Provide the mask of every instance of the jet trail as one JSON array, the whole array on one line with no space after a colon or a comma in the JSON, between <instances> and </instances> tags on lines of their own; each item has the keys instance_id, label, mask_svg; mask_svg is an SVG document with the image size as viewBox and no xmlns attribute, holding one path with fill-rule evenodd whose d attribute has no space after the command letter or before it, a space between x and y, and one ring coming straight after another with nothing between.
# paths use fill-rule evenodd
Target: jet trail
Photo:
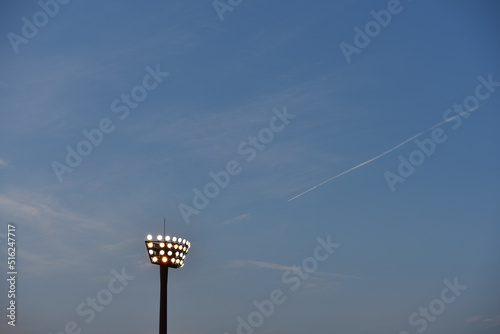
<instances>
[{"instance_id":1,"label":"jet trail","mask_svg":"<svg viewBox=\"0 0 500 334\"><path fill-rule=\"evenodd\" d=\"M390 153L408 142L417 138L423 134L445 123L449 122L463 114L467 114L478 109L475 109L467 112L463 112L436 124L425 130L405 140L399 144L380 154L364 162L345 171L330 178L307 190L289 199L288 202L290 202L321 186L333 180L354 170L376 160Z\"/></svg>"}]
</instances>

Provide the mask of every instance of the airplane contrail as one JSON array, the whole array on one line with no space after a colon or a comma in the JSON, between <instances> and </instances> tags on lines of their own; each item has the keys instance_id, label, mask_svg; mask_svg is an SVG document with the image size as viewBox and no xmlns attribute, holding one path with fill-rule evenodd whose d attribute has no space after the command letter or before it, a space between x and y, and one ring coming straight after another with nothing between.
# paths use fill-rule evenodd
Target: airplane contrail
<instances>
[{"instance_id":1,"label":"airplane contrail","mask_svg":"<svg viewBox=\"0 0 500 334\"><path fill-rule=\"evenodd\" d=\"M440 122L421 132L405 140L399 144L372 158L345 171L330 178L289 199L288 202L290 202L321 186L333 180L354 170L376 160L388 154L412 140L417 138L423 134L445 123L449 122L463 114L467 114L476 110L476 109L465 112L460 113L452 117Z\"/></svg>"}]
</instances>

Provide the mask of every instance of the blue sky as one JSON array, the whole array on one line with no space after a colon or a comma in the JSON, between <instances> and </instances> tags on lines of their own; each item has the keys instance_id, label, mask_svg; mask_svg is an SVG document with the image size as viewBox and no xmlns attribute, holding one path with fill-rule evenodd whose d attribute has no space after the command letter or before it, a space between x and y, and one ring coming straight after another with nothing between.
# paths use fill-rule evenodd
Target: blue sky
<instances>
[{"instance_id":1,"label":"blue sky","mask_svg":"<svg viewBox=\"0 0 500 334\"><path fill-rule=\"evenodd\" d=\"M159 268L150 264L144 244L145 235L162 233L163 216L167 221L167 234L185 237L193 243L183 269L169 271L169 333L238 333L238 317L247 322L257 303L269 298L273 290L281 290L286 300L257 326L251 326L252 333L497 333L500 327L499 278L499 135L500 77L499 4L494 1L346 1L221 1L232 8L219 16L211 1L72 1L62 5L32 37L23 36L23 20L44 19L37 1L3 2L0 14L1 47L0 194L2 269L6 277L7 223L16 224L17 258L16 328L8 325L5 314L8 286L5 279L0 282L1 333L59 333L73 321L83 333L156 333L158 324ZM61 183L53 169L54 161L66 165L67 146L74 150L86 138L82 132L98 128L103 119L112 127L72 171L63 174ZM114 271L134 276L92 320L77 313L77 307L107 290ZM231 160L241 168L204 208L195 208L193 188L202 191L212 180L209 173L223 171ZM340 43L356 46L356 26L366 33L366 24L375 20L370 11L392 13L390 22L371 34L370 43L346 58ZM148 95L124 114L112 110L114 100L143 91ZM456 278L466 288L452 303L442 303L441 291ZM314 257L319 238L341 245L322 262ZM238 151L260 135L268 140L251 161ZM411 324L411 314L431 305L446 305L432 321L418 315ZM290 269L312 260L319 266L302 278ZM402 160L415 161L424 158L407 177L397 173ZM388 153L289 201L310 188L394 148ZM424 155L414 139L435 145L431 155ZM140 87L155 83L150 71L166 73L150 91ZM186 220L178 207L183 204L198 211ZM387 171L405 179L390 186L386 179ZM452 108L467 101L479 103L458 113ZM432 126L439 124L441 143L434 140ZM295 291L285 277L293 277L301 284ZM9 40L10 32L25 40L16 44ZM275 117L286 112L291 116L285 122ZM271 123L281 126L279 131L271 130Z\"/></svg>"}]
</instances>

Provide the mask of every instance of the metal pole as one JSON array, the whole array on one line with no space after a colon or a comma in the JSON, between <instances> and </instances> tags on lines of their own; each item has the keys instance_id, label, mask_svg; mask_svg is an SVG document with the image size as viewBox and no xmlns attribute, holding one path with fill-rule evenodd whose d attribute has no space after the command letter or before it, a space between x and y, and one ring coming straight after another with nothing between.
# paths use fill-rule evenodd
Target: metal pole
<instances>
[{"instance_id":1,"label":"metal pole","mask_svg":"<svg viewBox=\"0 0 500 334\"><path fill-rule=\"evenodd\" d=\"M161 283L160 290L160 313L159 330L159 334L167 334L167 294L168 272L168 265L160 265L160 279Z\"/></svg>"}]
</instances>

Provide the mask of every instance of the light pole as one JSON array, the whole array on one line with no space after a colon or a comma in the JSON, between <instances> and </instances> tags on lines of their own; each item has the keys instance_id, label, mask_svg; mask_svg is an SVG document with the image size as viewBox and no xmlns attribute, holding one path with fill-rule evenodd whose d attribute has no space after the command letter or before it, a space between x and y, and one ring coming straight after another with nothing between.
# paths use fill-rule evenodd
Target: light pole
<instances>
[{"instance_id":1,"label":"light pole","mask_svg":"<svg viewBox=\"0 0 500 334\"><path fill-rule=\"evenodd\" d=\"M160 266L160 306L159 329L159 334L167 334L167 294L168 272L168 268L178 268L184 266L184 260L190 247L190 242L185 239L176 237L171 237L167 235L158 235L155 242L153 239L152 235L148 235L146 241L145 241L151 263Z\"/></svg>"}]
</instances>

